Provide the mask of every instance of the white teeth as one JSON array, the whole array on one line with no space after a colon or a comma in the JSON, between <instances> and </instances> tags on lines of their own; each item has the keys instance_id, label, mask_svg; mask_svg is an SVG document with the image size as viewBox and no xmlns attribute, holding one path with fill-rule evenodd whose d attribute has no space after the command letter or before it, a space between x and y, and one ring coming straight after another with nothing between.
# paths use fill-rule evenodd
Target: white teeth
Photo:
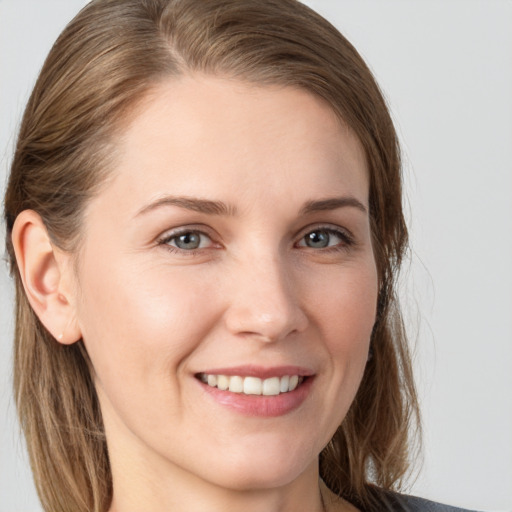
<instances>
[{"instance_id":1,"label":"white teeth","mask_svg":"<svg viewBox=\"0 0 512 512\"><path fill-rule=\"evenodd\" d=\"M223 390L227 390L229 387L229 377L228 377L224 375L218 375L217 378L217 385L218 389Z\"/></svg>"},{"instance_id":2,"label":"white teeth","mask_svg":"<svg viewBox=\"0 0 512 512\"><path fill-rule=\"evenodd\" d=\"M278 395L280 392L280 380L277 376L272 378L264 379L263 383L263 387L262 394L265 395Z\"/></svg>"},{"instance_id":3,"label":"white teeth","mask_svg":"<svg viewBox=\"0 0 512 512\"><path fill-rule=\"evenodd\" d=\"M229 386L229 391L239 393L243 392L244 388L244 379L238 376L233 376L228 380L230 381Z\"/></svg>"},{"instance_id":4,"label":"white teeth","mask_svg":"<svg viewBox=\"0 0 512 512\"><path fill-rule=\"evenodd\" d=\"M258 378L254 377L246 377L244 380L243 390L244 394L258 395L262 395L262 380Z\"/></svg>"},{"instance_id":5,"label":"white teeth","mask_svg":"<svg viewBox=\"0 0 512 512\"><path fill-rule=\"evenodd\" d=\"M297 375L278 377L273 377L265 379L250 376L246 377L206 374L199 374L200 380L212 387L216 387L221 390L228 390L235 393L243 393L247 395L256 395L273 396L295 390L298 386L303 381L303 377Z\"/></svg>"},{"instance_id":6,"label":"white teeth","mask_svg":"<svg viewBox=\"0 0 512 512\"><path fill-rule=\"evenodd\" d=\"M289 376L285 376L280 379L280 392L287 392L289 389Z\"/></svg>"}]
</instances>

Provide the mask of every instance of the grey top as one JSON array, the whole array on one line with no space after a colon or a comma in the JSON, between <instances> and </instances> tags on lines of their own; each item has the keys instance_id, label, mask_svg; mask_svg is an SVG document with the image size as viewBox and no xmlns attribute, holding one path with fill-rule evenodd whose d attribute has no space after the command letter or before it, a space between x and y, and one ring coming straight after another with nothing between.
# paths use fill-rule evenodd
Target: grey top
<instances>
[{"instance_id":1,"label":"grey top","mask_svg":"<svg viewBox=\"0 0 512 512\"><path fill-rule=\"evenodd\" d=\"M455 507L434 502L421 498L394 493L384 492L381 497L383 504L383 511L385 510L391 512L476 512L465 509ZM363 511L367 512L371 511Z\"/></svg>"}]
</instances>

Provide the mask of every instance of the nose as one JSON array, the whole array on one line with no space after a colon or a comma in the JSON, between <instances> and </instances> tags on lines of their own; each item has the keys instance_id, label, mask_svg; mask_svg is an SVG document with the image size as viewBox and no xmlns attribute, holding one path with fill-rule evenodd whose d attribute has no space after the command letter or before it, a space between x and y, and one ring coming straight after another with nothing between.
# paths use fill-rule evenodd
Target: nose
<instances>
[{"instance_id":1,"label":"nose","mask_svg":"<svg viewBox=\"0 0 512 512\"><path fill-rule=\"evenodd\" d=\"M298 279L294 277L294 272L286 262L281 261L276 257L259 257L239 265L231 275L229 305L225 312L225 323L229 331L235 335L249 337L265 342L272 342L284 339L294 333L304 332L308 324L308 318L301 304Z\"/></svg>"}]
</instances>

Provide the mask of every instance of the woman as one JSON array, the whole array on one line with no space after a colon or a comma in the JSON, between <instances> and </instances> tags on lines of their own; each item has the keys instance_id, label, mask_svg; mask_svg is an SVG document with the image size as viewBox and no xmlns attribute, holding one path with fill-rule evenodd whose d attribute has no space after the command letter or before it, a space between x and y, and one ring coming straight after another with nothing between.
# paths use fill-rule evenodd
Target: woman
<instances>
[{"instance_id":1,"label":"woman","mask_svg":"<svg viewBox=\"0 0 512 512\"><path fill-rule=\"evenodd\" d=\"M376 83L356 51L329 23L295 1L103 0L91 2L64 31L48 57L25 112L6 195L7 246L17 290L15 385L17 404L40 497L46 511L206 510L444 510L438 506L391 493L407 472L410 428L417 416L417 403L394 285L407 240L401 205L400 159L394 128Z\"/></svg>"}]
</instances>

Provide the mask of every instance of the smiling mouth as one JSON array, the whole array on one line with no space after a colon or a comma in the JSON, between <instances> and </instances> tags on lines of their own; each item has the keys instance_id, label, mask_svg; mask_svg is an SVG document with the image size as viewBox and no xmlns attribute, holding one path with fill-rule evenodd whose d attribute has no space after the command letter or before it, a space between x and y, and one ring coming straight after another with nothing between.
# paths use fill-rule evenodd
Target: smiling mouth
<instances>
[{"instance_id":1,"label":"smiling mouth","mask_svg":"<svg viewBox=\"0 0 512 512\"><path fill-rule=\"evenodd\" d=\"M209 386L220 390L247 395L275 396L293 391L299 387L308 377L296 375L287 375L280 377L272 377L264 379L252 376L232 376L200 373L195 376L205 384Z\"/></svg>"}]
</instances>

